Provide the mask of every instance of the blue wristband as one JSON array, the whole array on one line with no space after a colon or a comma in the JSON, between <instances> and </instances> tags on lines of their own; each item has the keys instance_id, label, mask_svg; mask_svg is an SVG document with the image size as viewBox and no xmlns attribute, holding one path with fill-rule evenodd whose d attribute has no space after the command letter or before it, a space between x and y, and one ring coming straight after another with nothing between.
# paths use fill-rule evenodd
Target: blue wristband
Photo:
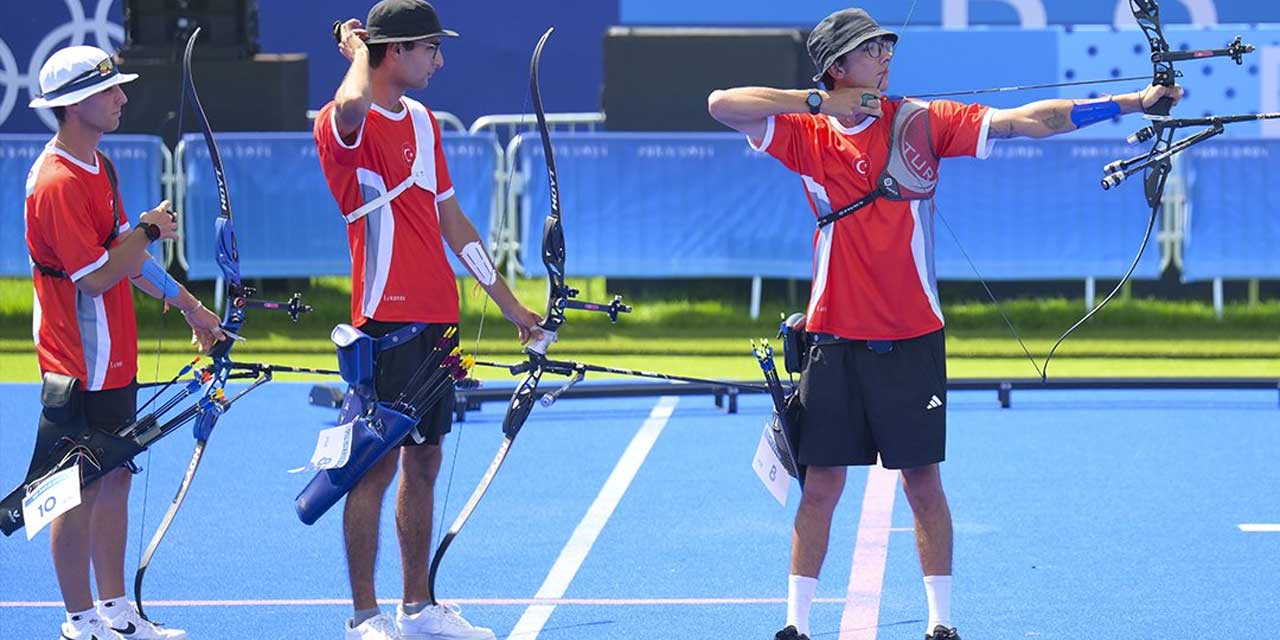
<instances>
[{"instance_id":1,"label":"blue wristband","mask_svg":"<svg viewBox=\"0 0 1280 640\"><path fill-rule=\"evenodd\" d=\"M1120 115L1121 107L1113 100L1109 99L1104 102L1093 102L1082 104L1075 104L1072 108L1070 114L1070 120L1079 129Z\"/></svg>"},{"instance_id":2,"label":"blue wristband","mask_svg":"<svg viewBox=\"0 0 1280 640\"><path fill-rule=\"evenodd\" d=\"M147 259L142 266L140 276L161 291L163 300L177 297L180 292L180 288L177 282L157 263L152 259Z\"/></svg>"}]
</instances>

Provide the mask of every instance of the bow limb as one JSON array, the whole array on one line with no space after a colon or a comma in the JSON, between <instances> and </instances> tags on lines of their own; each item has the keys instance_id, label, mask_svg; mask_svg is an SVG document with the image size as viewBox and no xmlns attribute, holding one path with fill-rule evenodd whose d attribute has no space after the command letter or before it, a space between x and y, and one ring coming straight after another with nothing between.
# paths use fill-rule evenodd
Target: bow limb
<instances>
[{"instance_id":1,"label":"bow limb","mask_svg":"<svg viewBox=\"0 0 1280 640\"><path fill-rule=\"evenodd\" d=\"M238 253L232 219L228 187L223 166L207 115L201 104L192 73L193 50L201 29L197 27L187 42L183 59L182 103L190 97L199 121L214 170L219 199L220 212L216 224L216 261L222 273L226 292L222 329L233 334L238 334L243 323L246 293L241 283ZM210 351L212 380L196 406L198 413L194 428L196 443L189 463L177 493L149 544L136 570L134 587L135 603L139 613L143 612L142 589L145 573L185 499L197 471L209 437L220 416L230 404L225 398L224 388L232 367L230 355L235 340L227 339L215 345ZM252 388L265 381L261 379Z\"/></svg>"},{"instance_id":2,"label":"bow limb","mask_svg":"<svg viewBox=\"0 0 1280 640\"><path fill-rule=\"evenodd\" d=\"M542 245L543 264L547 271L549 291L545 316L539 327L541 334L525 348L526 360L517 369L527 372L514 391L503 421L504 438L488 469L444 537L433 556L428 575L428 594L432 604L438 604L435 586L439 568L445 554L479 504L505 460L516 437L524 425L536 401L535 397L544 368L547 350L556 339L558 330L565 322L564 311L578 292L568 287L564 279L565 245L561 223L560 196L552 146L539 86L539 64L544 47L555 28L551 27L541 36L533 52L530 65L530 91L544 152L549 181L551 209L544 223Z\"/></svg>"},{"instance_id":3,"label":"bow limb","mask_svg":"<svg viewBox=\"0 0 1280 640\"><path fill-rule=\"evenodd\" d=\"M1164 125L1170 116L1173 100L1166 96L1144 110L1152 122L1150 129L1154 140L1152 148L1148 153L1144 176L1145 197L1150 208L1149 220L1137 252L1125 273L1111 291L1097 304L1060 336L1049 351L1041 368L1042 380L1047 380L1049 362L1065 339L1100 311L1122 290L1138 266L1148 244L1161 208L1165 184L1172 167L1172 148L1176 128ZM1163 33L1157 0L1129 0L1131 10L1139 27L1148 41L1153 67L1151 85L1172 87L1180 73L1174 67L1169 45Z\"/></svg>"},{"instance_id":4,"label":"bow limb","mask_svg":"<svg viewBox=\"0 0 1280 640\"><path fill-rule=\"evenodd\" d=\"M439 604L436 595L436 580L443 557L471 516L491 485L497 473L502 466L516 437L531 411L539 382L543 372L542 366L537 366L527 373L514 392L503 423L504 438L498 450L481 480L442 539L431 561L428 578L428 594L431 604Z\"/></svg>"},{"instance_id":5,"label":"bow limb","mask_svg":"<svg viewBox=\"0 0 1280 640\"><path fill-rule=\"evenodd\" d=\"M554 30L553 26L542 35L536 46L531 60L530 79L530 90L540 138L543 147L549 185L550 211L544 223L542 246L542 261L547 272L549 289L546 311L543 322L539 326L544 335L529 346L529 354L544 356L551 343L555 341L557 332L565 321L564 312L569 302L578 292L568 287L564 280L565 242L562 225L561 202L553 147L540 93L539 74L540 59L545 45Z\"/></svg>"},{"instance_id":6,"label":"bow limb","mask_svg":"<svg viewBox=\"0 0 1280 640\"><path fill-rule=\"evenodd\" d=\"M178 490L155 533L148 544L135 575L134 587L135 605L140 615L145 619L149 619L144 612L142 596L142 587L145 574L157 549L167 533L177 513L184 501L200 463L207 443L207 438L197 441L183 478ZM197 420L197 430L202 422L207 422L207 428L211 430L222 410L211 407L207 413L203 413ZM207 396L200 402L205 403Z\"/></svg>"}]
</instances>

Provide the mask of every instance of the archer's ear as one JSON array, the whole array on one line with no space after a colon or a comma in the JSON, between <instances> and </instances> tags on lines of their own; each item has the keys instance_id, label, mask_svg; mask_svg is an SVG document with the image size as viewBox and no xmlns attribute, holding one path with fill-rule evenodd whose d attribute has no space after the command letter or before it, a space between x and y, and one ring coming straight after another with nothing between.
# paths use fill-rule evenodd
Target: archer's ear
<instances>
[{"instance_id":1,"label":"archer's ear","mask_svg":"<svg viewBox=\"0 0 1280 640\"><path fill-rule=\"evenodd\" d=\"M840 62L836 62L829 66L824 75L824 79L829 79L831 87L827 90L835 89L837 85L837 80L843 78L844 74L844 68Z\"/></svg>"}]
</instances>

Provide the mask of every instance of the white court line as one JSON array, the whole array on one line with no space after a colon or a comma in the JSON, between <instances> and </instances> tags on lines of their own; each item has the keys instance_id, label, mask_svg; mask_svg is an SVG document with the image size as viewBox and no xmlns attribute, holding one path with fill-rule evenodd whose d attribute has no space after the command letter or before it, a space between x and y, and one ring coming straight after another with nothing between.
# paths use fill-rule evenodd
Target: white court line
<instances>
[{"instance_id":1,"label":"white court line","mask_svg":"<svg viewBox=\"0 0 1280 640\"><path fill-rule=\"evenodd\" d=\"M1242 532L1280 532L1280 524L1266 524L1246 523L1237 525Z\"/></svg>"},{"instance_id":2,"label":"white court line","mask_svg":"<svg viewBox=\"0 0 1280 640\"><path fill-rule=\"evenodd\" d=\"M725 605L772 605L785 604L786 598L557 598L551 599L529 598L491 598L451 599L447 602L470 606L517 606L526 607L534 605L565 606L702 606ZM351 606L350 598L326 599L200 600L163 600L147 601L152 607L216 607ZM61 601L0 601L0 609L33 608L64 608ZM845 603L845 598L815 598L815 604L828 604ZM397 598L378 599L379 605L392 605L401 604L401 600Z\"/></svg>"},{"instance_id":3,"label":"white court line","mask_svg":"<svg viewBox=\"0 0 1280 640\"><path fill-rule=\"evenodd\" d=\"M539 599L562 598L586 557L670 418L678 401L678 397L664 396L657 403L626 449L585 515L572 534L535 596ZM554 611L556 604L532 604L526 609L508 637L535 640Z\"/></svg>"},{"instance_id":4,"label":"white court line","mask_svg":"<svg viewBox=\"0 0 1280 640\"><path fill-rule=\"evenodd\" d=\"M881 599L898 473L888 470L877 464L869 468L853 557L850 580L840 626L839 640L876 640Z\"/></svg>"}]
</instances>

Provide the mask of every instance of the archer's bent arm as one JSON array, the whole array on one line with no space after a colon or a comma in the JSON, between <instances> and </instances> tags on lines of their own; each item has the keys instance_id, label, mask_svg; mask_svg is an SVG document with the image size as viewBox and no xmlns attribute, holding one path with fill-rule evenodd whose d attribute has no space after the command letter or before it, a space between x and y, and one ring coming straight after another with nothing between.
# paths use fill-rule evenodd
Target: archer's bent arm
<instances>
[{"instance_id":1,"label":"archer's bent arm","mask_svg":"<svg viewBox=\"0 0 1280 640\"><path fill-rule=\"evenodd\" d=\"M147 249L151 241L141 226L133 228L127 235L120 236L107 252L108 259L103 265L73 282L78 290L91 297L100 296L125 277L132 277L139 273L145 261L150 257ZM141 214L138 222L154 224L159 228L161 233L157 240L174 240L178 239L176 222L170 213L170 204L166 199L156 207Z\"/></svg>"},{"instance_id":2,"label":"archer's bent arm","mask_svg":"<svg viewBox=\"0 0 1280 640\"><path fill-rule=\"evenodd\" d=\"M765 87L740 87L713 91L708 98L708 112L713 118L755 140L762 139L766 134L768 118L779 114L809 112L805 100L809 91L799 90L783 90Z\"/></svg>"},{"instance_id":3,"label":"archer's bent arm","mask_svg":"<svg viewBox=\"0 0 1280 640\"><path fill-rule=\"evenodd\" d=\"M360 26L360 21L353 19L341 25L339 35L339 49L352 62L334 96L335 108L335 117L339 133L344 138L353 135L361 126L373 103L371 72L368 49L363 39L368 35Z\"/></svg>"},{"instance_id":4,"label":"archer's bent arm","mask_svg":"<svg viewBox=\"0 0 1280 640\"><path fill-rule=\"evenodd\" d=\"M167 305L172 305L177 308L193 331L196 345L201 352L206 352L217 342L226 338L221 327L221 322L217 315L208 309L184 286L176 281L150 256L149 252L144 252L142 272L130 276L131 285L152 297L161 300Z\"/></svg>"},{"instance_id":5,"label":"archer's bent arm","mask_svg":"<svg viewBox=\"0 0 1280 640\"><path fill-rule=\"evenodd\" d=\"M1020 137L1033 138L1044 138L1076 130L1115 116L1141 112L1164 96L1171 97L1175 103L1181 98L1182 88L1152 85L1142 91L1090 100L1051 99L1034 102L1016 108L995 110L991 120L989 137L993 139L1004 139Z\"/></svg>"},{"instance_id":6,"label":"archer's bent arm","mask_svg":"<svg viewBox=\"0 0 1280 640\"><path fill-rule=\"evenodd\" d=\"M184 313L194 311L202 303L180 283L173 282L169 293L153 282L140 272L129 276L131 284L151 297L162 301L175 307ZM143 263L154 258L148 252L144 252Z\"/></svg>"},{"instance_id":7,"label":"archer's bent arm","mask_svg":"<svg viewBox=\"0 0 1280 640\"><path fill-rule=\"evenodd\" d=\"M741 87L714 91L708 97L708 113L719 122L744 134L753 140L761 140L767 133L768 117L791 113L811 113L806 100L811 90L785 90L762 87ZM882 117L881 99L883 95L877 88L849 86L828 91L816 90L822 97L820 113L848 119L855 123L863 121L867 116Z\"/></svg>"},{"instance_id":8,"label":"archer's bent arm","mask_svg":"<svg viewBox=\"0 0 1280 640\"><path fill-rule=\"evenodd\" d=\"M522 343L527 341L541 319L538 315L520 303L506 282L497 271L476 229L460 208L455 196L437 203L442 234L452 250L502 311L503 315L517 326Z\"/></svg>"},{"instance_id":9,"label":"archer's bent arm","mask_svg":"<svg viewBox=\"0 0 1280 640\"><path fill-rule=\"evenodd\" d=\"M135 228L108 249L108 260L100 267L75 281L75 285L80 292L91 297L98 297L114 286L121 280L139 271L142 263L146 258L150 241L143 229Z\"/></svg>"}]
</instances>

